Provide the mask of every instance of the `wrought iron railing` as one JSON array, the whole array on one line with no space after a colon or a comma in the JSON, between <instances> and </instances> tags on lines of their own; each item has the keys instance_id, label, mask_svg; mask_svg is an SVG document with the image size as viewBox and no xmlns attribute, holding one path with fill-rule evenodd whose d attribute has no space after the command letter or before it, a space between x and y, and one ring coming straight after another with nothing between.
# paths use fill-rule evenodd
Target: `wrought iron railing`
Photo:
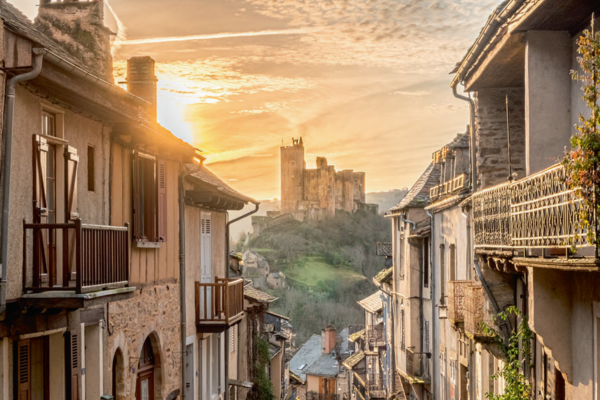
<instances>
[{"instance_id":1,"label":"wrought iron railing","mask_svg":"<svg viewBox=\"0 0 600 400\"><path fill-rule=\"evenodd\" d=\"M472 285L474 283L471 281L448 281L448 319L455 323L464 322L465 308L465 289L468 285Z\"/></svg>"},{"instance_id":2,"label":"wrought iron railing","mask_svg":"<svg viewBox=\"0 0 600 400\"><path fill-rule=\"evenodd\" d=\"M383 327L383 323L378 325L367 328L366 333L367 342L371 348L385 346L386 344L385 337L385 333Z\"/></svg>"},{"instance_id":3,"label":"wrought iron railing","mask_svg":"<svg viewBox=\"0 0 600 400\"><path fill-rule=\"evenodd\" d=\"M126 286L129 282L129 248L130 244L128 223L123 227L84 224L79 218L71 223L39 224L30 224L23 222L23 292L74 291L78 294ZM28 261L28 253L32 249L32 259ZM30 232L32 241L28 241Z\"/></svg>"},{"instance_id":4,"label":"wrought iron railing","mask_svg":"<svg viewBox=\"0 0 600 400\"><path fill-rule=\"evenodd\" d=\"M565 172L563 166L557 165L546 170L515 182L504 184L473 194L473 209L475 246L479 248L568 248L574 245L581 247L591 246L586 240L587 230L581 228L580 215L584 209L583 201L565 182Z\"/></svg>"}]
</instances>

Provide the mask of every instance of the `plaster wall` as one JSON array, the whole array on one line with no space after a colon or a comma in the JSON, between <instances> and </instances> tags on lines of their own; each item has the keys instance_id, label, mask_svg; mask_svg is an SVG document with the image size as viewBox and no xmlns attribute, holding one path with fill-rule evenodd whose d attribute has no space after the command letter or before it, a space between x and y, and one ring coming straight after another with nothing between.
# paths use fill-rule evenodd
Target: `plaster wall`
<instances>
[{"instance_id":1,"label":"plaster wall","mask_svg":"<svg viewBox=\"0 0 600 400\"><path fill-rule=\"evenodd\" d=\"M526 160L526 167L528 175L538 172L556 163L564 152L564 147L568 145L572 130L571 125L571 88L572 84L569 72L572 65L572 40L569 32L551 31L529 31L526 35L525 76Z\"/></svg>"}]
</instances>

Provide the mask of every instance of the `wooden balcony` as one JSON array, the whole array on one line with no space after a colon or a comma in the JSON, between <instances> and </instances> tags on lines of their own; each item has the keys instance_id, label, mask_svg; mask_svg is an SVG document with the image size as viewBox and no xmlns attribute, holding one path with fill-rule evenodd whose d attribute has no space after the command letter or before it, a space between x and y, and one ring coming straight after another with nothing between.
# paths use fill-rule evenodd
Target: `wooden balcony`
<instances>
[{"instance_id":1,"label":"wooden balcony","mask_svg":"<svg viewBox=\"0 0 600 400\"><path fill-rule=\"evenodd\" d=\"M445 182L430 189L430 199L434 200L439 197L451 194L465 188L465 174L460 174L462 175L457 176L453 179L449 181Z\"/></svg>"},{"instance_id":2,"label":"wooden balcony","mask_svg":"<svg viewBox=\"0 0 600 400\"><path fill-rule=\"evenodd\" d=\"M366 338L370 348L381 347L386 346L385 333L383 328L383 324L380 324L376 326L369 326L366 331Z\"/></svg>"},{"instance_id":3,"label":"wooden balcony","mask_svg":"<svg viewBox=\"0 0 600 400\"><path fill-rule=\"evenodd\" d=\"M474 340L484 342L490 340L490 337L485 334L482 324L484 323L489 326L493 326L493 319L491 315L487 315L485 310L484 293L483 287L473 284L465 286L464 295L464 302L465 306L464 310L464 328L466 335L470 337Z\"/></svg>"},{"instance_id":4,"label":"wooden balcony","mask_svg":"<svg viewBox=\"0 0 600 400\"><path fill-rule=\"evenodd\" d=\"M384 399L387 398L385 387L383 381L383 374L366 374L367 381L367 385L366 385L369 397L369 398L373 399L380 398Z\"/></svg>"},{"instance_id":5,"label":"wooden balcony","mask_svg":"<svg viewBox=\"0 0 600 400\"><path fill-rule=\"evenodd\" d=\"M594 232L596 228L581 229L580 214L586 211L582 199L565 184L565 172L562 166L556 165L546 170L517 181L500 185L473 194L474 242L476 249L480 252L486 250L507 250L511 251L529 249L563 249L562 254L567 255L567 250L573 245L579 247L594 247L585 240L589 229Z\"/></svg>"},{"instance_id":6,"label":"wooden balcony","mask_svg":"<svg viewBox=\"0 0 600 400\"><path fill-rule=\"evenodd\" d=\"M238 279L224 279L216 278L214 283L204 283L196 282L196 286L195 295L196 299L195 303L196 307L197 327L200 332L211 333L223 332L231 326L237 323L242 319L244 310L244 280L240 278Z\"/></svg>"},{"instance_id":7,"label":"wooden balcony","mask_svg":"<svg viewBox=\"0 0 600 400\"><path fill-rule=\"evenodd\" d=\"M471 281L448 281L448 302L447 306L448 318L451 322L456 324L464 322L465 310L465 288L474 283Z\"/></svg>"},{"instance_id":8,"label":"wooden balcony","mask_svg":"<svg viewBox=\"0 0 600 400\"><path fill-rule=\"evenodd\" d=\"M75 309L131 297L135 288L128 287L129 283L130 263L129 257L130 249L129 230L128 225L120 227L83 224L80 219L72 223L52 224L33 224L23 223L23 293L20 300L27 303L28 308L66 308Z\"/></svg>"}]
</instances>

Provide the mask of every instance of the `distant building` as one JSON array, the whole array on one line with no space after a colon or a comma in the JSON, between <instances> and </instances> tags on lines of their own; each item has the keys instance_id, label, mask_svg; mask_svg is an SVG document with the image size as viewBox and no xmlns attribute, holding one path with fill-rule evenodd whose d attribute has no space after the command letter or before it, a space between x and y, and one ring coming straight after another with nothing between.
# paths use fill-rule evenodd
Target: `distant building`
<instances>
[{"instance_id":1,"label":"distant building","mask_svg":"<svg viewBox=\"0 0 600 400\"><path fill-rule=\"evenodd\" d=\"M365 182L365 173L351 170L336 171L334 165L329 165L326 158L317 156L317 169L307 169L304 157L304 148L302 139L294 139L291 146L281 146L281 214L293 214L297 220L317 220L323 217L335 215L336 210L352 213L359 209L375 210L377 213L377 205L366 205Z\"/></svg>"}]
</instances>

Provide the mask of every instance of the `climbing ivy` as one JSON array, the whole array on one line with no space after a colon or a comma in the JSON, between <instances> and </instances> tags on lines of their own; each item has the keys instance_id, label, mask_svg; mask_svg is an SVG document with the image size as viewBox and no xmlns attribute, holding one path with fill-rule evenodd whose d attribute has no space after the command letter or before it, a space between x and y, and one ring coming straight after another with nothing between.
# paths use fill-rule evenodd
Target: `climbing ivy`
<instances>
[{"instance_id":1,"label":"climbing ivy","mask_svg":"<svg viewBox=\"0 0 600 400\"><path fill-rule=\"evenodd\" d=\"M591 112L588 118L580 113L579 122L576 126L578 133L572 136L570 141L571 149L567 150L561 163L564 167L566 174L566 183L575 193L579 197L583 199L584 206L579 213L579 228L586 233L585 240L592 245L600 244L595 231L600 219L600 213L593 212L598 206L598 187L600 180L599 156L600 152L600 138L598 127L600 120L600 107L598 103L598 89L600 85L600 59L598 55L600 48L600 33L594 31L592 18L592 31L586 30L578 40L578 55L577 60L581 68L581 73L571 71L572 79L582 82L583 99ZM580 239L579 234L575 233L574 237L570 238L570 243L575 251L574 242Z\"/></svg>"},{"instance_id":2,"label":"climbing ivy","mask_svg":"<svg viewBox=\"0 0 600 400\"><path fill-rule=\"evenodd\" d=\"M518 323L517 329L511 332L508 341L499 333L491 327L484 323L481 323L485 334L492 337L504 356L504 368L500 371L491 377L493 380L504 379L504 393L497 395L488 392L485 397L489 400L530 400L531 386L523 372L525 366L532 367L531 346L531 341L533 334L529 327L528 318L521 313L515 306L507 308L506 312L499 313L496 319L503 323L507 322L510 314L514 315Z\"/></svg>"},{"instance_id":3,"label":"climbing ivy","mask_svg":"<svg viewBox=\"0 0 600 400\"><path fill-rule=\"evenodd\" d=\"M267 371L270 361L269 350L269 344L265 339L257 335L255 336L256 352L257 356L253 363L252 368L254 380L254 385L253 389L249 395L249 398L253 400L274 400L273 388L272 383L268 374Z\"/></svg>"}]
</instances>

